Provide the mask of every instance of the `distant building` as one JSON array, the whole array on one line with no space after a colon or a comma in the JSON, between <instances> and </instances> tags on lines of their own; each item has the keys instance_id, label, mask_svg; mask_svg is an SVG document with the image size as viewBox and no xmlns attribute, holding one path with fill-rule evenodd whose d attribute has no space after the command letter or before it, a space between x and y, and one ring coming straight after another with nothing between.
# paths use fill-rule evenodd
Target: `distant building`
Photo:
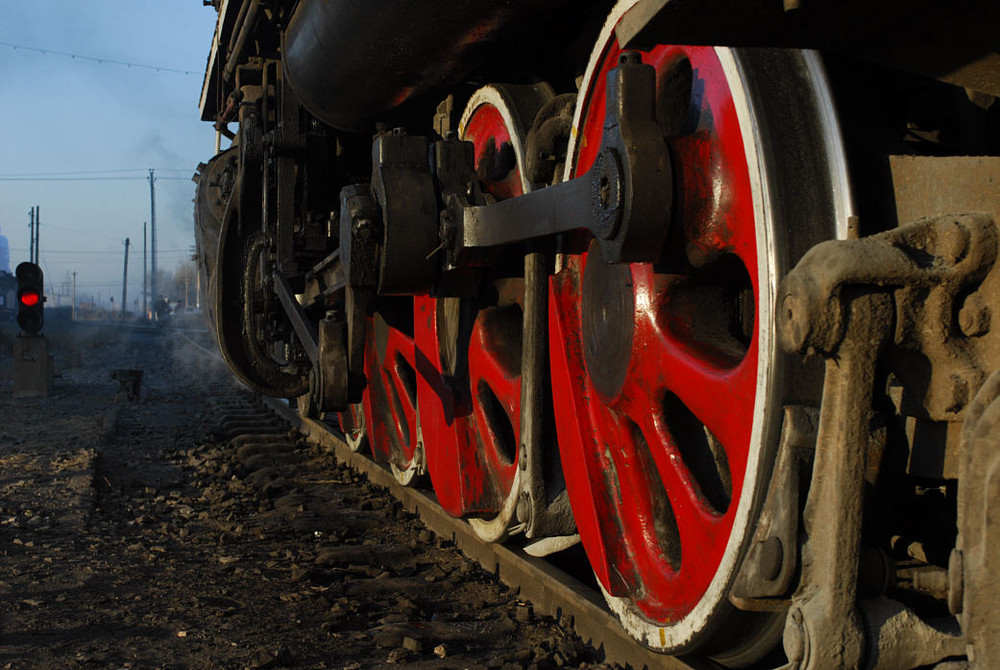
<instances>
[{"instance_id":1,"label":"distant building","mask_svg":"<svg viewBox=\"0 0 1000 670\"><path fill-rule=\"evenodd\" d=\"M0 274L11 274L10 263L10 251L9 242L6 236L0 234Z\"/></svg>"},{"instance_id":2,"label":"distant building","mask_svg":"<svg viewBox=\"0 0 1000 670\"><path fill-rule=\"evenodd\" d=\"M4 271L0 270L0 319L7 320L14 318L17 308L17 281L14 275Z\"/></svg>"}]
</instances>

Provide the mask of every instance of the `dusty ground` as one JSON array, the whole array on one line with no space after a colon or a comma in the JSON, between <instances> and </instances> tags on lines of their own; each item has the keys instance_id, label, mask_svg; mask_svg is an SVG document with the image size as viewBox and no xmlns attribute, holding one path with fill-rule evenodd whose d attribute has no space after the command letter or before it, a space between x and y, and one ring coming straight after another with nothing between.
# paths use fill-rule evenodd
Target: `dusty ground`
<instances>
[{"instance_id":1,"label":"dusty ground","mask_svg":"<svg viewBox=\"0 0 1000 670\"><path fill-rule=\"evenodd\" d=\"M48 330L57 367L56 392L46 399L14 400L11 396L11 323L0 327L0 668L372 668L402 665L419 668L597 668L592 652L550 619L535 616L506 589L424 529L391 498L335 463L329 455L284 434L257 440L223 434L217 398L239 399L221 366L178 335L123 331L88 325L52 324ZM117 396L118 384L109 377L113 368L143 369L142 393L138 403Z\"/></svg>"}]
</instances>

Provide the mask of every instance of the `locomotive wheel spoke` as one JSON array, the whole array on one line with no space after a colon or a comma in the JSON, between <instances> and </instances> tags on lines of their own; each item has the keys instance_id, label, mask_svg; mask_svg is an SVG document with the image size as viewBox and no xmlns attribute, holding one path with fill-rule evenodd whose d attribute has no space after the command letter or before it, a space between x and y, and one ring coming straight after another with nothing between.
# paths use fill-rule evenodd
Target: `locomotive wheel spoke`
<instances>
[{"instance_id":1,"label":"locomotive wheel spoke","mask_svg":"<svg viewBox=\"0 0 1000 670\"><path fill-rule=\"evenodd\" d=\"M364 415L372 449L377 459L388 463L401 484L412 485L418 483L420 474L424 471L423 451L421 447L416 408L415 347L413 337L394 325L389 324L377 313L366 335L365 357L368 385L363 398Z\"/></svg>"},{"instance_id":2,"label":"locomotive wheel spoke","mask_svg":"<svg viewBox=\"0 0 1000 670\"><path fill-rule=\"evenodd\" d=\"M483 454L495 476L501 490L509 491L513 481L514 469L517 459L517 437L519 433L521 389L518 350L516 360L510 362L511 355L498 356L492 340L489 319L484 317L487 311L481 312L473 329L473 334L469 349L470 389L473 395L473 405L477 425L490 434L482 436L489 447L483 449Z\"/></svg>"},{"instance_id":3,"label":"locomotive wheel spoke","mask_svg":"<svg viewBox=\"0 0 1000 670\"><path fill-rule=\"evenodd\" d=\"M708 647L735 663L752 662L768 645L742 645L770 621L734 617L726 595L752 533L776 444L782 403L791 401L783 387L788 361L776 351L771 304L778 280L794 262L797 250L838 234L842 214L850 208L846 178L829 167L843 164L821 69L813 57L791 52L739 52L716 48L660 45L640 55L657 72L657 116L675 173L674 201L668 239L657 263L618 265L604 262L599 245L574 238L550 294L550 344L557 430L570 500L585 549L611 606L631 634L649 646L677 654ZM606 75L620 60L613 26L635 2L626 0L615 8L592 55L576 109L566 179L584 174L595 161L604 128ZM786 197L796 178L807 184L817 200L806 203ZM780 133L765 134L789 108L802 112L802 123L782 125ZM788 166L781 149L807 146L815 153ZM737 621L746 627L741 635L718 636ZM766 68L767 76L754 78L755 67Z\"/></svg>"}]
</instances>

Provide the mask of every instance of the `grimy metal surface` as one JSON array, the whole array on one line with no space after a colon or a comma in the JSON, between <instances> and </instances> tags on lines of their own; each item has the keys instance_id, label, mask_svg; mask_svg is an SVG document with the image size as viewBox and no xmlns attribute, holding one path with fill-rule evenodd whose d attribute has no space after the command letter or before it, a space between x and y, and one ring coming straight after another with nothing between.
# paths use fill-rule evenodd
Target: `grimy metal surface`
<instances>
[{"instance_id":1,"label":"grimy metal surface","mask_svg":"<svg viewBox=\"0 0 1000 670\"><path fill-rule=\"evenodd\" d=\"M585 641L604 653L606 662L615 663L632 668L714 670L721 667L706 659L669 657L654 653L639 646L622 630L617 620L607 609L599 592L540 559L529 556L518 549L498 544L483 543L465 521L450 517L440 508L431 492L400 486L389 471L362 455L354 452L322 423L301 417L283 401L264 397L264 402L311 440L332 450L339 460L367 477L372 483L388 488L409 511L417 513L424 524L437 535L452 541L464 554L495 575L543 614L572 617L575 632Z\"/></svg>"}]
</instances>

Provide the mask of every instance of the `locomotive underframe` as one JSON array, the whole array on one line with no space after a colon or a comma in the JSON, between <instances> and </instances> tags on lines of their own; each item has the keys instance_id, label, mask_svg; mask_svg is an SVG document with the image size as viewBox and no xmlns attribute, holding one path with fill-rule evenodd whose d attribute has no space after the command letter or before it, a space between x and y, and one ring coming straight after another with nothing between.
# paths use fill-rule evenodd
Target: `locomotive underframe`
<instances>
[{"instance_id":1,"label":"locomotive underframe","mask_svg":"<svg viewBox=\"0 0 1000 670\"><path fill-rule=\"evenodd\" d=\"M965 185L966 175L943 161L963 161L983 183L1000 183L999 159L920 157L918 167L896 158L894 216L847 221L850 239L817 245L784 280L779 293L778 326L787 351L826 359L821 406L787 406L770 489L728 599L740 610L786 612L784 647L792 668L915 667L965 655L972 667L992 667L1000 638L991 621L1000 530L988 521L990 503L1000 500L1000 459L995 429L1000 409L1000 332L990 318L1000 307L1000 271L995 269L1000 195ZM394 296L473 297L484 273L499 269L524 281L524 378L521 409L523 458L517 518L529 539L570 537L574 531L552 489L543 439L546 283L559 264L567 233L584 229L593 234L610 264L657 260L670 230L671 159L656 125L654 80L634 56L625 57L612 76L600 159L586 175L563 181L555 169L541 189L499 202L483 188L468 144L456 138L455 99L439 104L432 128L419 123L412 135L394 123L426 116L433 82L423 81L400 112L375 106L362 112L386 120L369 146L365 136L334 130L305 109L280 62L281 34L295 19L292 3L247 1L237 16L223 5L219 27L212 59L222 76L207 78L202 110L223 134L237 115L236 164L215 181L233 192L223 211L217 268L216 326L224 355L243 382L268 394L299 399L303 413L343 412L362 402L370 346L385 347L372 313L391 323L406 321L407 303ZM826 3L718 3L734 20L705 29L704 2L641 2L618 27L620 43L640 47L669 40L687 43L845 48L840 31L822 22L834 15L840 27L866 25L860 55L966 85L972 101L1000 93L997 55L977 37L992 24L961 19L974 39L940 45L940 60L886 40L889 14L929 20L945 10L900 1L877 12L859 4L832 10ZM957 534L945 568L931 560L911 578L915 601L931 594L946 605L925 607L885 596L897 573L888 555L869 546L879 520L871 508L878 492L897 485L901 476L952 496L958 481ZM940 197L912 196L900 185L929 173ZM881 469L900 445L906 450L902 474ZM413 473L422 473L418 423ZM246 54L250 35L257 39L256 56Z\"/></svg>"}]
</instances>

